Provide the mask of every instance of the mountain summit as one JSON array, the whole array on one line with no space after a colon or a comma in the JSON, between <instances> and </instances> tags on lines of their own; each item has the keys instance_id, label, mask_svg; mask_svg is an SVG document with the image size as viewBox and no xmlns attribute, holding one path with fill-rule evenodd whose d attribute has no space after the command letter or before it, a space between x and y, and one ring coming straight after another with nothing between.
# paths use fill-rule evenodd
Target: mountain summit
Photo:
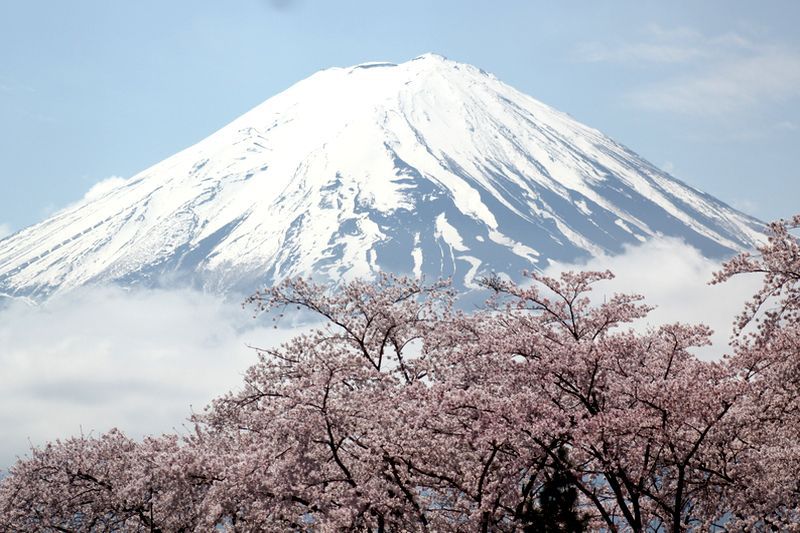
<instances>
[{"instance_id":1,"label":"mountain summit","mask_svg":"<svg viewBox=\"0 0 800 533\"><path fill-rule=\"evenodd\" d=\"M0 242L0 294L44 298L52 293L95 282L152 285L188 282L214 291L253 290L265 283L300 274L331 278L368 276L381 269L436 278L453 275L457 284L471 286L477 273L492 271L516 275L520 270L542 268L552 261L573 261L599 253L618 253L624 246L660 235L680 237L709 256L722 256L752 245L761 233L762 224L668 175L607 136L516 90L477 68L429 53L402 64L370 63L321 71L273 97L200 142L130 178Z\"/></svg>"}]
</instances>

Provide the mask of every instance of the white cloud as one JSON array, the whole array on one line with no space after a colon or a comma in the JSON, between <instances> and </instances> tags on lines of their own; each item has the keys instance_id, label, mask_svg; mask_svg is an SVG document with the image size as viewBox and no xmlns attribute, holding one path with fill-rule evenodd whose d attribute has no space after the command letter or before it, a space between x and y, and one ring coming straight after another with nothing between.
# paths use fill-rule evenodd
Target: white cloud
<instances>
[{"instance_id":1,"label":"white cloud","mask_svg":"<svg viewBox=\"0 0 800 533\"><path fill-rule=\"evenodd\" d=\"M735 208L745 213L752 214L758 214L760 211L760 205L755 201L751 199L747 198L735 198L730 202Z\"/></svg>"},{"instance_id":2,"label":"white cloud","mask_svg":"<svg viewBox=\"0 0 800 533\"><path fill-rule=\"evenodd\" d=\"M730 33L709 37L691 28L684 27L674 28L666 28L656 25L650 25L639 32L639 41L618 41L614 43L588 42L580 43L575 47L574 56L581 62L606 62L644 66L651 64L682 64L726 57L732 54L751 50L755 47L750 39L735 33Z\"/></svg>"},{"instance_id":3,"label":"white cloud","mask_svg":"<svg viewBox=\"0 0 800 533\"><path fill-rule=\"evenodd\" d=\"M72 202L64 206L57 206L53 204L46 204L40 211L41 218L48 218L58 213L64 212L77 207L83 204L100 198L115 189L127 183L127 179L117 176L112 176L94 183L87 191L80 200Z\"/></svg>"},{"instance_id":4,"label":"white cloud","mask_svg":"<svg viewBox=\"0 0 800 533\"><path fill-rule=\"evenodd\" d=\"M677 45L661 43L630 43L613 47L602 43L582 43L577 46L575 53L578 59L587 62L645 63L681 63L704 56L701 49L690 45Z\"/></svg>"},{"instance_id":5,"label":"white cloud","mask_svg":"<svg viewBox=\"0 0 800 533\"><path fill-rule=\"evenodd\" d=\"M746 57L740 57L714 65L698 74L685 75L638 89L629 95L630 101L639 107L659 111L669 111L687 114L722 115L752 110L768 104L781 103L800 96L800 53L778 49L767 49Z\"/></svg>"},{"instance_id":6,"label":"white cloud","mask_svg":"<svg viewBox=\"0 0 800 533\"><path fill-rule=\"evenodd\" d=\"M725 115L755 110L771 104L784 102L800 96L800 51L777 43L755 40L737 33L708 36L689 28L668 29L657 26L650 26L641 32L637 41L623 41L615 43L582 43L574 50L577 60L588 62L604 62L656 68L655 82L631 89L626 98L632 104L643 109L697 115Z\"/></svg>"},{"instance_id":7,"label":"white cloud","mask_svg":"<svg viewBox=\"0 0 800 533\"><path fill-rule=\"evenodd\" d=\"M95 183L85 194L82 200L93 200L101 197L112 190L124 184L127 180L124 178L116 176L112 176Z\"/></svg>"},{"instance_id":8,"label":"white cloud","mask_svg":"<svg viewBox=\"0 0 800 533\"><path fill-rule=\"evenodd\" d=\"M610 270L617 276L614 280L597 285L596 295L601 297L615 293L635 293L643 295L647 304L657 307L648 317L642 326L654 326L672 322L703 323L714 329L714 347L701 349L700 356L712 358L719 357L727 350L734 319L742 309L745 302L757 289L760 281L757 277L746 277L736 278L722 285L708 285L713 273L720 269L720 263L703 257L698 250L678 240L670 238L655 239L637 247L629 248L623 255L598 257L584 264L570 265L554 265L547 270L549 275L565 270Z\"/></svg>"},{"instance_id":9,"label":"white cloud","mask_svg":"<svg viewBox=\"0 0 800 533\"><path fill-rule=\"evenodd\" d=\"M193 408L200 411L212 398L240 385L242 371L256 361L255 352L246 345L271 346L298 330L273 330L271 323L253 319L251 310L243 310L237 302L224 302L220 298L190 290L161 291L157 290L126 291L119 288L92 288L78 290L35 307L15 300L0 308L0 423L3 434L0 444L0 469L12 464L15 456L27 453L30 443L41 444L48 440L91 431L102 432L116 426L136 436L180 429Z\"/></svg>"},{"instance_id":10,"label":"white cloud","mask_svg":"<svg viewBox=\"0 0 800 533\"><path fill-rule=\"evenodd\" d=\"M10 225L6 224L0 223L0 239L2 239L13 233L13 231Z\"/></svg>"},{"instance_id":11,"label":"white cloud","mask_svg":"<svg viewBox=\"0 0 800 533\"><path fill-rule=\"evenodd\" d=\"M33 88L27 85L18 82L18 81L10 79L11 78L0 77L0 93L6 93L10 94L19 93L32 93L37 92Z\"/></svg>"},{"instance_id":12,"label":"white cloud","mask_svg":"<svg viewBox=\"0 0 800 533\"><path fill-rule=\"evenodd\" d=\"M775 126L776 129L786 131L796 131L800 130L800 126L796 123L792 121L788 120L778 122Z\"/></svg>"}]
</instances>

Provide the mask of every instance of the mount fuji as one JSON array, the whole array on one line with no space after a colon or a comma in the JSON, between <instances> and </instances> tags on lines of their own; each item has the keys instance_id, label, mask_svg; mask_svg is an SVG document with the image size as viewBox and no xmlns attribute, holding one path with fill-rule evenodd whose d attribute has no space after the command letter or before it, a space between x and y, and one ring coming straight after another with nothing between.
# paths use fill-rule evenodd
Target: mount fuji
<instances>
[{"instance_id":1,"label":"mount fuji","mask_svg":"<svg viewBox=\"0 0 800 533\"><path fill-rule=\"evenodd\" d=\"M402 64L372 63L320 71L261 104L202 141L99 194L91 195L45 220L0 241L0 295L40 299L90 283L154 286L189 284L214 292L250 291L288 276L307 275L334 280L374 274L381 269L431 278L452 276L457 285L471 287L477 275L491 271L515 276L522 269L542 269L552 262L573 262L601 253L616 254L623 248L662 235L680 238L709 256L720 257L752 246L762 236L762 223L677 180L598 131L518 91L480 69L428 53Z\"/></svg>"}]
</instances>

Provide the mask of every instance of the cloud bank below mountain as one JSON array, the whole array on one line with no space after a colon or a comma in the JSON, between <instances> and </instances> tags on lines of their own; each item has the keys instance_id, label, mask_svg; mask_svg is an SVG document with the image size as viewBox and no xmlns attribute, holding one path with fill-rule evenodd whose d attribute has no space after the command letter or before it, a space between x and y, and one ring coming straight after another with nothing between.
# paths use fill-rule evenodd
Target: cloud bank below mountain
<instances>
[{"instance_id":1,"label":"cloud bank below mountain","mask_svg":"<svg viewBox=\"0 0 800 533\"><path fill-rule=\"evenodd\" d=\"M255 352L247 345L272 346L301 331L286 322L276 331L267 317L253 318L251 309L242 309L238 302L191 290L127 290L116 287L81 288L36 306L13 300L0 310L0 367L4 369L0 390L0 424L5 432L0 448L0 468L8 465L34 445L80 433L102 432L116 426L135 436L181 429L192 409L201 410L211 399L239 385L242 371L256 360ZM703 351L702 357L718 357L729 336L733 318L756 287L758 279L741 279L719 286L706 285L718 265L702 256L698 251L674 239L658 239L614 257L602 256L582 265L556 265L549 268L548 275L564 269L612 269L618 278L597 287L598 296L624 291L645 294L649 303L658 306L649 319L651 325L674 321L705 322L715 330L715 348Z\"/></svg>"}]
</instances>

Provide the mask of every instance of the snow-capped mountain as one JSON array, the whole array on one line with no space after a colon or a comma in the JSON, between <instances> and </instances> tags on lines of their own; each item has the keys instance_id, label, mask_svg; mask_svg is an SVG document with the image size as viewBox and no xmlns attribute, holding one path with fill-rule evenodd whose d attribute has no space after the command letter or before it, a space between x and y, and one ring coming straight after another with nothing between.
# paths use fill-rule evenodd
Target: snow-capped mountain
<instances>
[{"instance_id":1,"label":"snow-capped mountain","mask_svg":"<svg viewBox=\"0 0 800 533\"><path fill-rule=\"evenodd\" d=\"M301 274L332 278L367 276L381 269L433 277L453 276L458 284L470 286L478 273L493 271L515 275L523 269L542 268L552 261L572 261L601 252L618 253L623 247L661 234L679 237L713 257L751 246L760 235L762 223L673 178L598 131L518 91L479 69L429 53L402 64L370 63L321 71L276 95L207 138L100 194L96 194L0 242L0 294L38 298L95 281L134 284L193 283L214 291L251 290L284 277Z\"/></svg>"}]
</instances>

